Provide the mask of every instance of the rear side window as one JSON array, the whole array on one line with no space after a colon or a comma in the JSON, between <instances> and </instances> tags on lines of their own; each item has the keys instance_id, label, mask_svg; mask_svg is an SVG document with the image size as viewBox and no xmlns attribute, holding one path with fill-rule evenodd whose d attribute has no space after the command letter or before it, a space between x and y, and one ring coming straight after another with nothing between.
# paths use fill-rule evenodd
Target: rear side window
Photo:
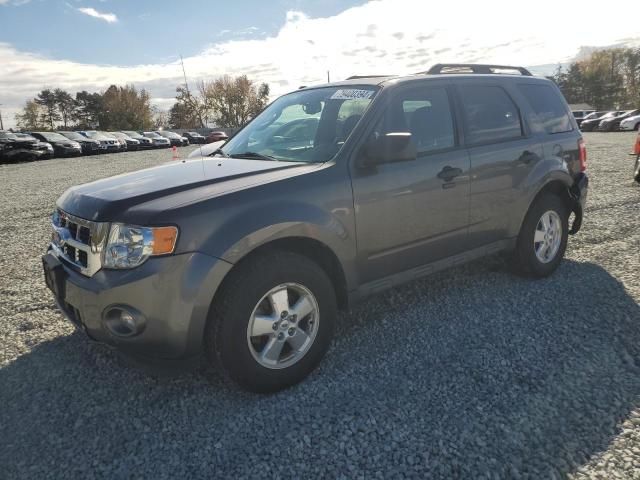
<instances>
[{"instance_id":1,"label":"rear side window","mask_svg":"<svg viewBox=\"0 0 640 480\"><path fill-rule=\"evenodd\" d=\"M518 109L504 89L496 86L469 86L459 86L460 95L467 129L466 136L467 143L473 144L499 142L520 137L522 136L522 126Z\"/></svg>"},{"instance_id":2,"label":"rear side window","mask_svg":"<svg viewBox=\"0 0 640 480\"><path fill-rule=\"evenodd\" d=\"M532 129L536 132L544 132L551 134L566 132L574 130L569 116L564 106L564 103L556 90L550 86L546 85L519 85L518 87L529 103L534 112L529 119Z\"/></svg>"}]
</instances>

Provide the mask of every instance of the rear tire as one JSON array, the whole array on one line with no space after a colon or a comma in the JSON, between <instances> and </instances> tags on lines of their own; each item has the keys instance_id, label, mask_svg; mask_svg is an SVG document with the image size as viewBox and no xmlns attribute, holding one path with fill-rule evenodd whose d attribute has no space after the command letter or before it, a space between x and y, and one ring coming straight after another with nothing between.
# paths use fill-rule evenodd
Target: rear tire
<instances>
[{"instance_id":1,"label":"rear tire","mask_svg":"<svg viewBox=\"0 0 640 480\"><path fill-rule=\"evenodd\" d=\"M335 292L331 282L325 271L314 262L301 255L280 251L262 255L238 265L217 295L212 306L205 334L205 348L208 359L218 367L225 376L247 390L260 393L275 392L291 386L303 380L319 363L329 348L333 333L337 307Z\"/></svg>"},{"instance_id":2,"label":"rear tire","mask_svg":"<svg viewBox=\"0 0 640 480\"><path fill-rule=\"evenodd\" d=\"M568 221L569 213L563 201L556 195L549 193L544 193L536 199L530 208L522 225L517 241L517 245L514 254L514 267L518 273L537 278L547 277L555 271L562 260L566 249L568 238Z\"/></svg>"}]
</instances>

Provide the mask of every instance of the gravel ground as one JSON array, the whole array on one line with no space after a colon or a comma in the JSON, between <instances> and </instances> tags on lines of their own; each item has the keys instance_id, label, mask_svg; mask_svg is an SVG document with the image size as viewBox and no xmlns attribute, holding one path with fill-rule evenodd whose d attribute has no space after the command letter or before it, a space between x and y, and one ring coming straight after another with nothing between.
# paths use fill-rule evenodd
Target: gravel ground
<instances>
[{"instance_id":1,"label":"gravel ground","mask_svg":"<svg viewBox=\"0 0 640 480\"><path fill-rule=\"evenodd\" d=\"M136 367L112 350L90 342L59 315L41 277L40 257L49 237L48 218L55 200L68 186L170 160L170 152L146 152L1 166L0 296L0 478L246 478L565 478L640 479L640 188L631 182L631 133L586 134L592 183L584 231L571 239L566 260L551 278L535 282L510 275L500 258L490 258L397 288L340 315L336 341L319 369L301 385L269 397L243 393L225 384L206 367L194 373L169 374Z\"/></svg>"}]
</instances>

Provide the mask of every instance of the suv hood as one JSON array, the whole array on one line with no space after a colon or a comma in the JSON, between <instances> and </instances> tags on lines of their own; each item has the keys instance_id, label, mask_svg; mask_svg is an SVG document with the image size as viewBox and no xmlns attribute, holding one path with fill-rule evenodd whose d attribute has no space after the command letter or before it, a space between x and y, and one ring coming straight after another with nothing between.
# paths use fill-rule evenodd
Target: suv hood
<instances>
[{"instance_id":1,"label":"suv hood","mask_svg":"<svg viewBox=\"0 0 640 480\"><path fill-rule=\"evenodd\" d=\"M318 168L322 164L311 164L287 162L238 159L216 157L189 160L182 162L176 162L116 176L73 187L67 190L57 201L58 207L68 213L88 220L99 221L119 221L144 224L150 215L159 211L185 204L262 184L303 173ZM157 211L153 212L154 207L135 209L148 213L144 217L133 220L126 214L128 210L160 199L161 208L156 205Z\"/></svg>"}]
</instances>

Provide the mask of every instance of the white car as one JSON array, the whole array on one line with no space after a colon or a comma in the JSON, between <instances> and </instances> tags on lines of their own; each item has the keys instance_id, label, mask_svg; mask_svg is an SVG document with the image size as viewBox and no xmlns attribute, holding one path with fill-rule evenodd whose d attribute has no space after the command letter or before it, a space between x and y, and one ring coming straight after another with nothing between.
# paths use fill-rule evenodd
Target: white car
<instances>
[{"instance_id":1,"label":"white car","mask_svg":"<svg viewBox=\"0 0 640 480\"><path fill-rule=\"evenodd\" d=\"M620 130L632 131L633 130L639 130L640 124L640 115L636 115L623 120L620 124Z\"/></svg>"}]
</instances>

